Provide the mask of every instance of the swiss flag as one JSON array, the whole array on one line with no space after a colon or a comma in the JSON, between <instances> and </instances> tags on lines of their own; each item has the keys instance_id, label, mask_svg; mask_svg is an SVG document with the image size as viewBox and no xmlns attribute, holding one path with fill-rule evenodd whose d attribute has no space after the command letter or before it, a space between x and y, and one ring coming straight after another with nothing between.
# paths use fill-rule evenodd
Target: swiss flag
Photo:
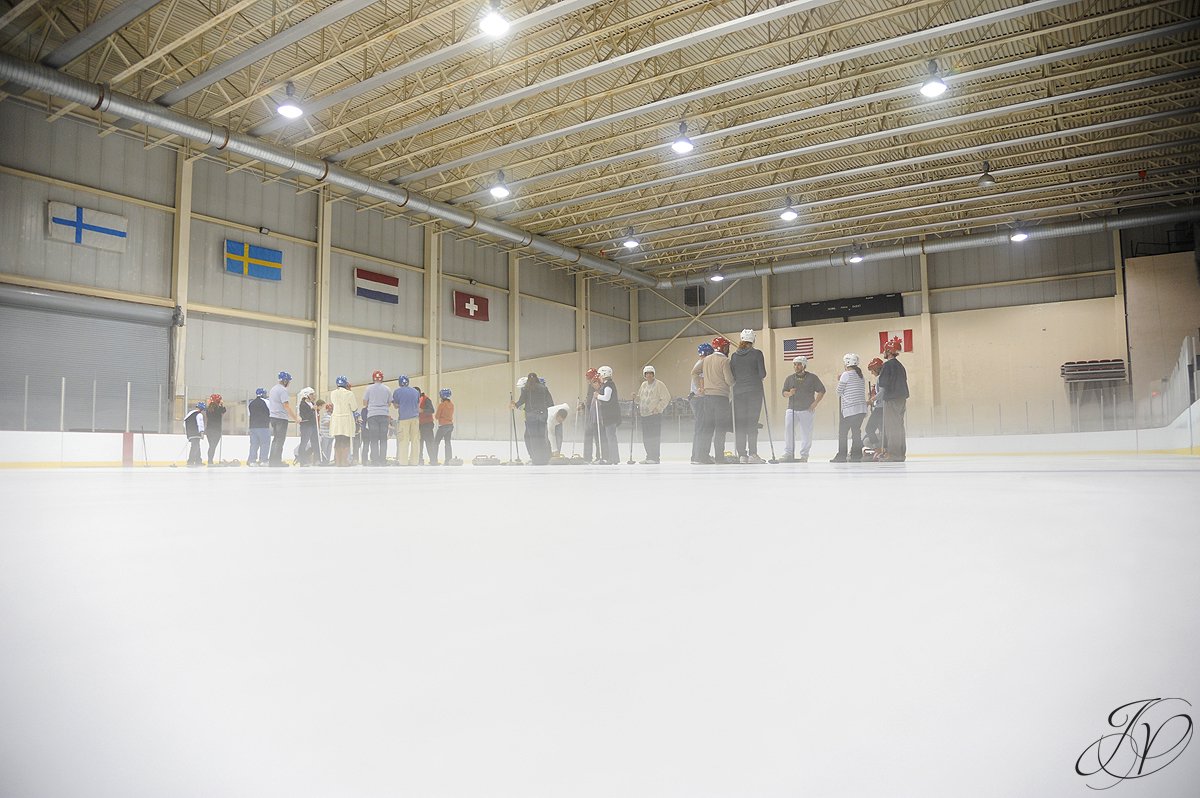
<instances>
[{"instance_id":1,"label":"swiss flag","mask_svg":"<svg viewBox=\"0 0 1200 798\"><path fill-rule=\"evenodd\" d=\"M894 337L899 337L902 342L902 352L909 352L913 351L913 332L910 328L906 330L890 331L879 332L879 350L881 354L887 341Z\"/></svg>"},{"instance_id":2,"label":"swiss flag","mask_svg":"<svg viewBox=\"0 0 1200 798\"><path fill-rule=\"evenodd\" d=\"M488 302L487 298L455 290L453 294L455 315L479 321L489 321Z\"/></svg>"}]
</instances>

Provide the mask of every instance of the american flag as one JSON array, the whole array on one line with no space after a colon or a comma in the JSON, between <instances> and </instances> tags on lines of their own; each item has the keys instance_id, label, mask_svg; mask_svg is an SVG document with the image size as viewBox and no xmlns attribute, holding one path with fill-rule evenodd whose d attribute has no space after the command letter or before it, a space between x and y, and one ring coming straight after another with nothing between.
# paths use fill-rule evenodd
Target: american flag
<instances>
[{"instance_id":1,"label":"american flag","mask_svg":"<svg viewBox=\"0 0 1200 798\"><path fill-rule=\"evenodd\" d=\"M789 362L797 356L802 355L810 359L814 357L814 338L785 339L783 343L783 356L785 361Z\"/></svg>"}]
</instances>

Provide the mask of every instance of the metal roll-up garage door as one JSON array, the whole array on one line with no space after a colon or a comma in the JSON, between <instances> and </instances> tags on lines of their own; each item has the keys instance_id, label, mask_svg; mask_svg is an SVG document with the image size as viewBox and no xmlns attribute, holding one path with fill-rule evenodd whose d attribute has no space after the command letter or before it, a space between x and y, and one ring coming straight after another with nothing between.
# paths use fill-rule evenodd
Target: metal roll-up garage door
<instances>
[{"instance_id":1,"label":"metal roll-up garage door","mask_svg":"<svg viewBox=\"0 0 1200 798\"><path fill-rule=\"evenodd\" d=\"M0 416L0 429L123 431L128 420L130 430L166 431L168 422L169 337L175 311L171 308L10 286L0 285Z\"/></svg>"}]
</instances>

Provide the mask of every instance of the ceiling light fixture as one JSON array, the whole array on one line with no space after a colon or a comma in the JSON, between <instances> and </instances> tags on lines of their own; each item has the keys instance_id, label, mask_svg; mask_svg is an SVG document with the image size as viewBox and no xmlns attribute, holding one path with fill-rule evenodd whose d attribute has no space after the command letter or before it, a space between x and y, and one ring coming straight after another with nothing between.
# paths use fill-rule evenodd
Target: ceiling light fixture
<instances>
[{"instance_id":1,"label":"ceiling light fixture","mask_svg":"<svg viewBox=\"0 0 1200 798\"><path fill-rule=\"evenodd\" d=\"M722 267L718 266L715 272L710 275L708 279L712 282L720 282L725 279L721 272L721 268Z\"/></svg>"},{"instance_id":2,"label":"ceiling light fixture","mask_svg":"<svg viewBox=\"0 0 1200 798\"><path fill-rule=\"evenodd\" d=\"M795 220L798 216L793 204L792 198L787 195L785 202L785 208L780 214L781 219L789 222Z\"/></svg>"},{"instance_id":3,"label":"ceiling light fixture","mask_svg":"<svg viewBox=\"0 0 1200 798\"><path fill-rule=\"evenodd\" d=\"M496 199L504 199L510 196L511 192L506 184L503 170L498 170L496 182L492 184L489 189L490 194Z\"/></svg>"},{"instance_id":4,"label":"ceiling light fixture","mask_svg":"<svg viewBox=\"0 0 1200 798\"><path fill-rule=\"evenodd\" d=\"M978 179L977 183L979 187L990 187L996 185L997 182L990 172L990 163L986 159L983 163L983 172Z\"/></svg>"},{"instance_id":5,"label":"ceiling light fixture","mask_svg":"<svg viewBox=\"0 0 1200 798\"><path fill-rule=\"evenodd\" d=\"M629 250L636 249L641 243L634 233L633 228L627 228L625 236L622 242L622 246Z\"/></svg>"},{"instance_id":6,"label":"ceiling light fixture","mask_svg":"<svg viewBox=\"0 0 1200 798\"><path fill-rule=\"evenodd\" d=\"M687 136L687 127L686 122L681 122L679 126L679 132L677 138L671 143L671 149L676 153L682 155L691 152L694 148L694 144L691 139Z\"/></svg>"},{"instance_id":7,"label":"ceiling light fixture","mask_svg":"<svg viewBox=\"0 0 1200 798\"><path fill-rule=\"evenodd\" d=\"M296 119L303 115L303 110L294 99L295 89L293 82L289 81L286 84L286 100L277 106L277 112L282 116L288 119Z\"/></svg>"},{"instance_id":8,"label":"ceiling light fixture","mask_svg":"<svg viewBox=\"0 0 1200 798\"><path fill-rule=\"evenodd\" d=\"M495 37L499 37L504 35L509 30L510 24L506 18L489 2L485 7L484 14L480 21L480 28L483 33Z\"/></svg>"},{"instance_id":9,"label":"ceiling light fixture","mask_svg":"<svg viewBox=\"0 0 1200 798\"><path fill-rule=\"evenodd\" d=\"M864 259L860 248L858 245L854 245L848 260L851 263L861 263Z\"/></svg>"},{"instance_id":10,"label":"ceiling light fixture","mask_svg":"<svg viewBox=\"0 0 1200 798\"><path fill-rule=\"evenodd\" d=\"M1014 242L1023 242L1029 238L1028 232L1022 227L1017 227L1010 235L1010 240Z\"/></svg>"},{"instance_id":11,"label":"ceiling light fixture","mask_svg":"<svg viewBox=\"0 0 1200 798\"><path fill-rule=\"evenodd\" d=\"M922 85L920 89L921 94L929 98L935 98L941 96L948 88L939 73L939 69L935 60L928 61L928 76Z\"/></svg>"}]
</instances>

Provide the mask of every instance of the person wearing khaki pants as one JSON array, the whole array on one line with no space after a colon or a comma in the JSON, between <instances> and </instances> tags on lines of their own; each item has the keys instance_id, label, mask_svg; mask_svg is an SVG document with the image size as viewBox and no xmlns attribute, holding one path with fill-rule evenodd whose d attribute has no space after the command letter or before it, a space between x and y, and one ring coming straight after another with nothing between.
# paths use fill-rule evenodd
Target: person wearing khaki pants
<instances>
[{"instance_id":1,"label":"person wearing khaki pants","mask_svg":"<svg viewBox=\"0 0 1200 798\"><path fill-rule=\"evenodd\" d=\"M402 374L398 379L399 386L392 394L392 404L398 408L398 417L396 425L397 451L396 464L414 466L418 465L419 449L421 442L419 427L419 392L414 388L409 386L409 378Z\"/></svg>"}]
</instances>

